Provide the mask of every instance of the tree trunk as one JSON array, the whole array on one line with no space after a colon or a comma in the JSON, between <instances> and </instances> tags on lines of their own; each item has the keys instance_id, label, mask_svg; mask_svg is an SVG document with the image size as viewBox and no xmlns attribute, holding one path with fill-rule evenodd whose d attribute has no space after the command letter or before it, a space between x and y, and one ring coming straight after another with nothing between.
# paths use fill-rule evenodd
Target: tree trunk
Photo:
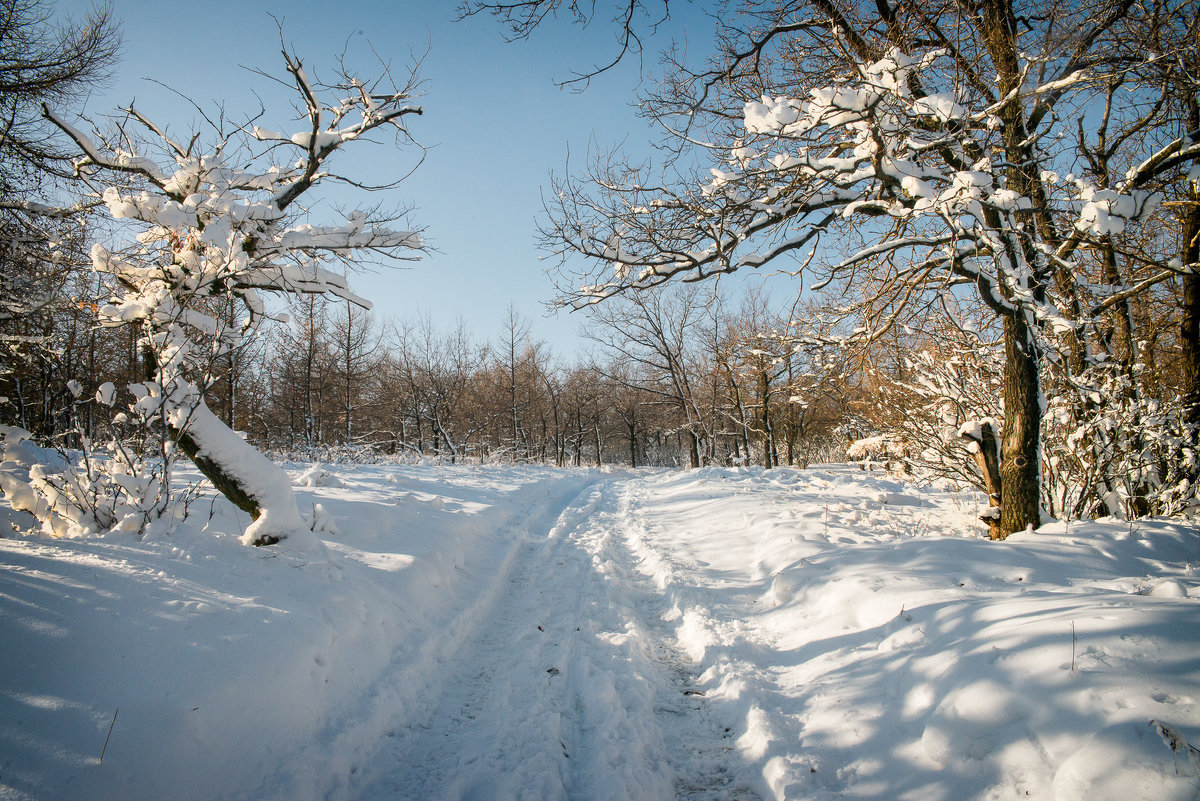
<instances>
[{"instance_id":1,"label":"tree trunk","mask_svg":"<svg viewBox=\"0 0 1200 801\"><path fill-rule=\"evenodd\" d=\"M976 438L964 433L963 436L975 443L977 447L973 452L974 459L982 475L988 496L989 508L982 518L988 526L989 538L993 540L1001 539L1005 536L1000 526L1002 488L999 463L999 444L996 437L996 433L991 423L983 422L980 426L980 438Z\"/></svg>"},{"instance_id":2,"label":"tree trunk","mask_svg":"<svg viewBox=\"0 0 1200 801\"><path fill-rule=\"evenodd\" d=\"M288 474L268 459L225 424L208 408L199 389L190 384L190 390L182 387L174 392L163 393L162 422L183 452L222 495L254 520L242 537L243 542L257 546L274 544L295 534L306 533ZM149 381L159 382L161 378L155 353L148 348L142 352L142 370ZM170 398L175 395L185 399L181 402Z\"/></svg>"},{"instance_id":3,"label":"tree trunk","mask_svg":"<svg viewBox=\"0 0 1200 801\"><path fill-rule=\"evenodd\" d=\"M1004 318L1004 335L1006 355L1003 379L1004 420L1001 435L1001 459L1000 466L1001 508L1000 530L996 538L1002 539L1011 533L1040 526L1040 423L1042 412L1038 349L1024 317L1020 313Z\"/></svg>"},{"instance_id":4,"label":"tree trunk","mask_svg":"<svg viewBox=\"0 0 1200 801\"><path fill-rule=\"evenodd\" d=\"M186 412L187 422L182 429L169 427L180 448L221 494L254 519L254 523L245 531L243 541L256 546L271 545L298 533L306 533L295 499L289 476L220 421L211 411L197 392L198 404Z\"/></svg>"},{"instance_id":5,"label":"tree trunk","mask_svg":"<svg viewBox=\"0 0 1200 801\"><path fill-rule=\"evenodd\" d=\"M770 410L770 391L769 378L765 368L759 371L758 379L759 387L759 400L762 410L761 414L763 457L763 465L766 470L776 466L773 462L773 434Z\"/></svg>"},{"instance_id":6,"label":"tree trunk","mask_svg":"<svg viewBox=\"0 0 1200 801\"><path fill-rule=\"evenodd\" d=\"M1181 335L1184 421L1192 427L1200 423L1200 276L1194 272L1183 277L1183 294L1181 316ZM1182 229L1182 246L1180 256L1183 264L1193 266L1200 262L1200 194L1193 188L1189 193Z\"/></svg>"},{"instance_id":7,"label":"tree trunk","mask_svg":"<svg viewBox=\"0 0 1200 801\"><path fill-rule=\"evenodd\" d=\"M701 466L699 438L695 432L689 429L688 432L690 468L697 469Z\"/></svg>"},{"instance_id":8,"label":"tree trunk","mask_svg":"<svg viewBox=\"0 0 1200 801\"><path fill-rule=\"evenodd\" d=\"M1001 435L1001 516L999 537L1040 525L1040 422L1042 414L1039 356L1034 334L1020 309L1004 315L1005 365L1003 379L1004 420ZM997 72L998 94L1007 98L996 112L1001 121L1008 164L1006 172L1007 187L1033 200L1034 209L1046 208L1046 199L1021 97L1017 91L1025 77L1020 68L1020 50L1017 39L1018 23L1011 0L984 0L979 7L980 32ZM1028 241L1007 241L1005 259L1011 265L1023 265L1032 270L1038 261ZM1038 302L1044 299L1045 283L1053 275L1035 274L1028 288ZM1045 242L1056 238L1047 216L1035 214L1033 220ZM1079 356L1076 348L1072 348L1071 362Z\"/></svg>"}]
</instances>

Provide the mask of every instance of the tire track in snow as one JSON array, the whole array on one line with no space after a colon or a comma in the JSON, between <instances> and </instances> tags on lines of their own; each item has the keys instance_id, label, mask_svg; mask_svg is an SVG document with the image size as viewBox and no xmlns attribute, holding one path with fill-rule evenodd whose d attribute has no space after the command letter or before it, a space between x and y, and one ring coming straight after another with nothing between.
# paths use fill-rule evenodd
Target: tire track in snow
<instances>
[{"instance_id":1,"label":"tire track in snow","mask_svg":"<svg viewBox=\"0 0 1200 801\"><path fill-rule=\"evenodd\" d=\"M513 573L532 539L540 537L550 523L590 491L590 483L570 479L547 489L545 497L535 498L522 519L499 527L511 541L498 560L491 578L467 596L469 600L444 620L424 626L425 638L402 642L391 658L395 666L362 689L355 704L339 713L295 761L286 776L278 775L246 797L294 801L323 799L331 801L363 797L420 798L404 792L381 796L362 795L363 789L381 771L374 763L388 760L398 734L415 722L428 722L445 690L452 666L494 616L496 607L501 606Z\"/></svg>"},{"instance_id":2,"label":"tire track in snow","mask_svg":"<svg viewBox=\"0 0 1200 801\"><path fill-rule=\"evenodd\" d=\"M618 521L598 542L599 553L621 576L623 584L628 587L646 625L647 641L654 645L653 656L669 680L655 698L655 710L669 729L668 758L674 767L676 799L692 801L758 801L759 797L747 784L746 765L734 747L732 729L719 719L699 689L699 665L689 658L678 640L680 608L672 593L665 593L645 565L646 555L639 552L644 518L654 503L646 503L647 491L645 481L635 480L621 486Z\"/></svg>"},{"instance_id":3,"label":"tire track in snow","mask_svg":"<svg viewBox=\"0 0 1200 801\"><path fill-rule=\"evenodd\" d=\"M754 626L754 613L761 608L761 583L737 571L703 562L698 552L714 547L711 541L693 550L686 547L689 526L696 525L710 538L715 530L693 517L705 505L704 496L720 498L721 490L699 492L673 511L664 509L664 494L677 495L679 484L693 481L675 476L664 482L648 481L641 485L631 485L626 497L628 505L624 542L641 575L657 587L661 597L672 606L674 640L681 650L707 667L696 683L711 693L711 716L723 718L727 741L738 749L738 758L725 760L725 767L735 772L728 780L739 789L733 798L783 798L791 775L788 762L779 758L780 751L791 756L788 733L802 730L802 724L791 711L795 706L780 683L780 669L773 666L777 646ZM797 768L817 772L808 760Z\"/></svg>"},{"instance_id":4,"label":"tire track in snow","mask_svg":"<svg viewBox=\"0 0 1200 801\"><path fill-rule=\"evenodd\" d=\"M629 513L627 492L619 479L591 486L567 506L547 534L521 543L510 574L475 635L442 664L447 677L427 719L399 730L358 783L356 798L467 801L518 799L589 801L692 799L749 799L745 791L732 792L721 762L730 752L719 730L703 715L703 698L685 694L691 677L683 656L669 644L665 604L647 579L639 575L622 535Z\"/></svg>"}]
</instances>

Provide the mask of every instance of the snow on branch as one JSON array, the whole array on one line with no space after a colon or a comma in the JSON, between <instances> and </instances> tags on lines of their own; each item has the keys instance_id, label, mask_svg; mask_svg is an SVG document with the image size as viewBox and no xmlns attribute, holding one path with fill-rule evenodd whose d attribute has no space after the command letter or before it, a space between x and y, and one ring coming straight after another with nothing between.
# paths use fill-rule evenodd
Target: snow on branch
<instances>
[{"instance_id":1,"label":"snow on branch","mask_svg":"<svg viewBox=\"0 0 1200 801\"><path fill-rule=\"evenodd\" d=\"M425 246L419 231L392 228L385 220L374 220L364 211L352 211L342 225L318 225L290 217L288 208L297 198L324 180L340 177L325 167L331 156L345 145L382 126L398 127L405 116L422 113L406 89L383 93L369 91L365 82L353 78L346 83L348 90L325 100L296 57L284 52L285 62L309 116L307 130L285 137L260 127L219 134L216 146L204 154L195 153L196 136L184 147L144 114L127 107L125 114L154 136L142 152L133 153L101 145L46 107L45 116L75 141L84 155L82 165L145 179L141 190L112 183L96 192L114 218L140 222L139 245L160 254L171 267L147 269L128 264L103 268L118 274L132 294L121 302L130 309L165 291L201 296L227 293L243 301L253 319L259 306L252 291L327 293L365 306L370 304L350 292L343 279L320 265L328 259L351 263L368 252L394 258L417 258ZM289 167L264 161L268 152L279 143L302 150L302 156ZM236 144L252 154L249 167L231 165L225 154ZM162 166L147 154L156 142L170 155L169 166ZM293 254L303 254L304 267L297 267ZM96 264L109 264L105 255Z\"/></svg>"},{"instance_id":2,"label":"snow on branch","mask_svg":"<svg viewBox=\"0 0 1200 801\"><path fill-rule=\"evenodd\" d=\"M66 218L78 215L98 205L96 202L81 202L66 206L52 206L32 201L9 198L0 201L0 210L13 211L40 217L55 218Z\"/></svg>"},{"instance_id":3,"label":"snow on branch","mask_svg":"<svg viewBox=\"0 0 1200 801\"><path fill-rule=\"evenodd\" d=\"M739 126L722 145L707 146L720 162L662 189L643 168L598 160L584 179L559 182L548 205L551 223L542 230L545 243L567 263L571 256L585 257L584 281L560 286L563 304L581 308L624 292L645 289L672 280L692 281L745 268L760 268L785 258L826 271L821 286L872 262L907 260L920 267L906 274L937 285L947 274L974 283L988 306L1001 317L1021 313L1059 327L1063 317L1046 291L1074 292L1054 276L1081 272L1074 260L1080 247L1144 223L1156 212L1162 196L1150 190L1151 176L1200 160L1198 137L1184 136L1161 147L1114 186L1033 169L1033 179L1015 175L1011 154L1022 151L1032 164L1053 162L1054 154L1042 147L1060 121L1047 110L1069 97L1081 98L1106 78L1108 65L1076 55L1048 70L1036 57L1021 54L1012 88L1001 93L983 92L961 69L961 56L948 45L920 53L893 49L853 65L853 74L791 94L768 94L744 102ZM831 264L819 255L829 237L856 243L847 255ZM1105 18L1094 25L1100 32L1113 23ZM1024 108L1020 124L1012 108Z\"/></svg>"},{"instance_id":4,"label":"snow on branch","mask_svg":"<svg viewBox=\"0 0 1200 801\"><path fill-rule=\"evenodd\" d=\"M76 168L90 164L119 172L140 174L156 185L161 187L168 180L153 160L146 157L115 150L108 154L103 154L87 135L68 123L45 104L42 105L43 115L75 142L84 154L84 158L76 164Z\"/></svg>"}]
</instances>

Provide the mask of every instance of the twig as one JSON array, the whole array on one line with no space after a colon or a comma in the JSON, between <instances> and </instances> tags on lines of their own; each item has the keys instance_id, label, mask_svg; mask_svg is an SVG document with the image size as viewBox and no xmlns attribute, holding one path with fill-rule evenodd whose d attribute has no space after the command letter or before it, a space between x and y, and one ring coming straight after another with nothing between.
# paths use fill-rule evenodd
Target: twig
<instances>
[{"instance_id":1,"label":"twig","mask_svg":"<svg viewBox=\"0 0 1200 801\"><path fill-rule=\"evenodd\" d=\"M1169 747L1176 757L1176 774L1181 775L1179 771L1178 760L1181 755L1186 758L1194 774L1200 777L1200 750L1189 744L1182 733L1156 720L1151 720L1149 725L1155 728L1165 744Z\"/></svg>"},{"instance_id":2,"label":"twig","mask_svg":"<svg viewBox=\"0 0 1200 801\"><path fill-rule=\"evenodd\" d=\"M100 764L102 764L104 755L114 726L119 710L119 706L114 710L114 714L100 755Z\"/></svg>"}]
</instances>

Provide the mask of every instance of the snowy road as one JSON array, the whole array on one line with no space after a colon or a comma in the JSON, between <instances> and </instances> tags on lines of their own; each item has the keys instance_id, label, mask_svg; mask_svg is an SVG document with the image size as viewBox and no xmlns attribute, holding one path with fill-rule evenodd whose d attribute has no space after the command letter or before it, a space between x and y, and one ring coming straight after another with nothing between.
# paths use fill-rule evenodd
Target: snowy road
<instances>
[{"instance_id":1,"label":"snowy road","mask_svg":"<svg viewBox=\"0 0 1200 801\"><path fill-rule=\"evenodd\" d=\"M445 661L446 673L436 677L438 686L426 689L438 697L428 718L391 732L392 741L357 780L359 799L535 799L615 800L751 798L743 788L734 795L722 759L736 759L723 728L709 720L702 694L692 688L688 661L676 648L668 619L676 616L649 578L639 573L625 539L636 526L630 515L630 484L617 478L592 484L567 504L549 531L527 531L508 570L496 577L503 587L459 651Z\"/></svg>"}]
</instances>

